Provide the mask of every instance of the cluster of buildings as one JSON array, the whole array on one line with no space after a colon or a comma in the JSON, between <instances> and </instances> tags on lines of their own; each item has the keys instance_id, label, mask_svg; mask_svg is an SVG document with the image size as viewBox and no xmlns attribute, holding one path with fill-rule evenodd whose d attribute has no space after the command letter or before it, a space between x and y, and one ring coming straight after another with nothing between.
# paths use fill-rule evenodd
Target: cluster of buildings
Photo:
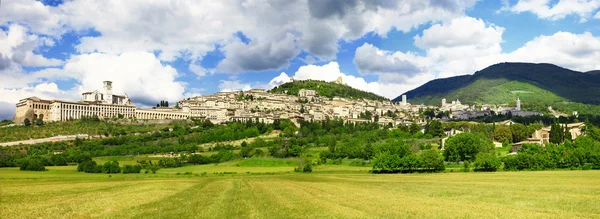
<instances>
[{"instance_id":1,"label":"cluster of buildings","mask_svg":"<svg viewBox=\"0 0 600 219\"><path fill-rule=\"evenodd\" d=\"M96 116L100 118L134 118L138 120L150 120L169 119L173 120L196 119L207 119L216 124L231 121L257 121L267 123L271 123L277 119L299 119L310 120L341 119L352 123L371 122L375 121L387 125L409 124L413 122L425 123L419 119L419 111L428 107L423 105L411 105L403 95L402 102L379 101L362 99L328 98L321 98L315 90L301 89L298 96L285 94L270 93L263 89L254 89L247 91L220 92L209 95L198 96L179 101L176 107L138 108L132 104L127 94L121 95L112 94L112 81L103 81L104 87L103 91L83 92L81 101L46 100L35 97L31 97L20 100L16 105L16 111L13 119L15 123L22 124L27 118L31 121L41 120L47 122L66 121L85 117ZM341 83L341 79L337 79L335 83ZM374 115L367 118L363 115Z\"/></svg>"},{"instance_id":2,"label":"cluster of buildings","mask_svg":"<svg viewBox=\"0 0 600 219\"><path fill-rule=\"evenodd\" d=\"M516 98L516 107L508 107L501 105L484 104L479 107L475 105L470 106L468 105L461 104L459 100L453 101L450 103L446 103L446 99L442 99L442 107L439 109L442 111L450 111L451 113L450 117L453 119L463 120L480 117L487 116L494 114L499 114L525 117L532 116L542 115L540 112L526 111L521 110L521 102L519 98Z\"/></svg>"},{"instance_id":3,"label":"cluster of buildings","mask_svg":"<svg viewBox=\"0 0 600 219\"><path fill-rule=\"evenodd\" d=\"M535 115L539 113L520 111L520 102L519 98L515 108L505 108L498 106L483 105L480 110L474 106L464 105L458 100L447 103L446 99L442 99L441 107L420 105L413 105L408 103L406 95L402 96L402 102L381 101L362 99L348 99L339 97L329 98L320 97L316 90L301 89L298 95L288 95L287 92L281 93L270 93L263 89L254 89L247 91L218 92L213 94L194 97L179 101L176 107L138 108L132 104L127 94L121 95L112 94L112 81L103 81L103 91L83 92L81 101L46 100L35 97L24 98L16 106L16 112L13 119L15 123L23 123L27 118L31 121L41 120L45 122L52 122L79 119L88 116L96 116L100 118L134 118L138 120L163 120L207 119L216 124L232 121L255 121L270 123L278 119L302 119L312 121L331 119L341 119L351 123L377 122L383 125L408 125L415 122L421 125L425 125L425 121L419 113L428 108L440 108L437 110L451 112L448 119L466 119L488 115L493 111L497 113L512 113L512 115ZM343 83L339 77L334 83Z\"/></svg>"}]
</instances>

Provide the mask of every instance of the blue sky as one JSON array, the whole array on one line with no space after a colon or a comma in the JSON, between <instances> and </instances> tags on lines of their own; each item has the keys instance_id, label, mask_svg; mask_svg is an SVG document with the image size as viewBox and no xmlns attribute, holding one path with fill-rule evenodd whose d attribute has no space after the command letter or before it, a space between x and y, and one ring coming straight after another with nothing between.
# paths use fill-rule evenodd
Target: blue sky
<instances>
[{"instance_id":1,"label":"blue sky","mask_svg":"<svg viewBox=\"0 0 600 219\"><path fill-rule=\"evenodd\" d=\"M288 81L290 77L301 79L333 80L341 76L348 85L392 98L434 79L469 74L498 62L548 62L579 71L600 70L600 0L522 0L518 1L434 0L381 1L342 0L305 0L293 1L259 0L192 1L178 0L127 1L109 0L105 1L77 0L65 1L3 0L0 10L0 119L11 119L16 101L31 96L52 99L79 100L81 92L101 89L103 80L113 80L116 93L127 93L139 107L150 106L164 99L172 102L192 96L227 90L243 90L253 88L271 88Z\"/></svg>"}]
</instances>

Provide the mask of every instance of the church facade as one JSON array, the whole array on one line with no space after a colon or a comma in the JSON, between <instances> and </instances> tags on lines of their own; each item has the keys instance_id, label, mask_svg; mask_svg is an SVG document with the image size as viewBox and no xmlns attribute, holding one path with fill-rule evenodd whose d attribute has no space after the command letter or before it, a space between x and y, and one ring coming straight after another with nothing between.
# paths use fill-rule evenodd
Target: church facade
<instances>
[{"instance_id":1,"label":"church facade","mask_svg":"<svg viewBox=\"0 0 600 219\"><path fill-rule=\"evenodd\" d=\"M150 119L188 119L189 117L187 113L163 111L151 109L138 109L131 102L127 94L121 95L116 95L112 93L112 81L103 81L104 88L103 91L95 91L82 93L82 100L77 102L60 100L46 100L35 97L31 97L20 100L16 105L16 109L13 121L18 124L23 124L27 118L32 123L39 119L45 122L51 122L64 121L78 119L85 117L97 116L99 118L127 118Z\"/></svg>"}]
</instances>

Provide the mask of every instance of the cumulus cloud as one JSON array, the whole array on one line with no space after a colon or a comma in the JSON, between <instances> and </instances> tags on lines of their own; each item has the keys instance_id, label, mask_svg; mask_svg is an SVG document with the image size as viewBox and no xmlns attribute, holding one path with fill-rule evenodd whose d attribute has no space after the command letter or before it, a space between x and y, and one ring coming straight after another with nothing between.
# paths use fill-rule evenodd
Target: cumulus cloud
<instances>
[{"instance_id":1,"label":"cumulus cloud","mask_svg":"<svg viewBox=\"0 0 600 219\"><path fill-rule=\"evenodd\" d=\"M507 55L507 60L526 62L540 62L551 63L575 70L582 71L586 71L600 69L600 63L597 61L600 60L600 36L595 36L588 32L580 34L575 34L567 32L558 32L549 36L543 35L535 38L527 43L522 47Z\"/></svg>"},{"instance_id":2,"label":"cumulus cloud","mask_svg":"<svg viewBox=\"0 0 600 219\"><path fill-rule=\"evenodd\" d=\"M271 80L269 83L270 88L277 86L278 86L285 83L290 82L290 78L291 79L285 72L281 72L280 75L279 75Z\"/></svg>"},{"instance_id":3,"label":"cumulus cloud","mask_svg":"<svg viewBox=\"0 0 600 219\"><path fill-rule=\"evenodd\" d=\"M370 44L366 43L356 49L354 61L360 73L365 74L375 74L384 75L393 74L399 77L404 76L410 77L422 72L425 70L417 65L416 55L400 53L392 54L391 52L381 50Z\"/></svg>"},{"instance_id":4,"label":"cumulus cloud","mask_svg":"<svg viewBox=\"0 0 600 219\"><path fill-rule=\"evenodd\" d=\"M339 64L336 62L330 62L323 65L308 65L302 66L293 74L294 80L304 80L311 79L315 80L332 81L336 80L338 77L342 77L343 83L357 89L374 93L391 99L396 97L399 94L415 88L425 82L434 78L433 74L425 73L409 78L402 82L393 82L383 81L367 82L364 78L346 74L341 72ZM289 81L290 76L286 73L282 73L273 79L270 84L276 84Z\"/></svg>"},{"instance_id":5,"label":"cumulus cloud","mask_svg":"<svg viewBox=\"0 0 600 219\"><path fill-rule=\"evenodd\" d=\"M243 83L238 80L221 80L219 85L219 89L222 91L226 92L233 91L246 91L251 89L251 85L246 83Z\"/></svg>"},{"instance_id":6,"label":"cumulus cloud","mask_svg":"<svg viewBox=\"0 0 600 219\"><path fill-rule=\"evenodd\" d=\"M221 47L227 56L221 67L229 72L270 70L284 68L302 49L320 59L328 60L335 58L341 40L354 40L372 31L382 36L394 28L406 32L431 21L440 21L463 15L466 9L473 7L475 0L448 1L444 0L417 0L375 1L352 0L348 1L331 0L315 1L311 0L291 1L266 0L252 1L231 0L221 1L168 0L160 1L130 0L126 1L114 0L99 1L91 0L77 0L67 1L55 7L47 6L36 0L8 0L3 2L0 25L12 22L24 23L31 27L33 32L46 34L59 38L63 32L95 30L99 35L82 37L76 47L79 53L89 53L98 52L116 55L126 52L158 52L161 61L172 61L178 58L200 61L206 53ZM236 33L242 33L253 41L249 44L240 43L236 38ZM260 52L268 52L269 57L251 56Z\"/></svg>"},{"instance_id":7,"label":"cumulus cloud","mask_svg":"<svg viewBox=\"0 0 600 219\"><path fill-rule=\"evenodd\" d=\"M0 55L0 66L0 70L8 67L12 64L9 61L19 65L30 66L54 66L61 65L62 61L57 59L47 58L33 52L37 49L44 46L51 46L55 43L53 40L33 34L28 34L26 27L17 24L13 24L8 27L8 31L0 30Z\"/></svg>"},{"instance_id":8,"label":"cumulus cloud","mask_svg":"<svg viewBox=\"0 0 600 219\"><path fill-rule=\"evenodd\" d=\"M13 23L25 24L33 29L34 32L52 35L60 34L65 32L65 30L61 30L61 12L59 9L49 6L45 6L41 1L33 0L3 0L0 9L0 24Z\"/></svg>"},{"instance_id":9,"label":"cumulus cloud","mask_svg":"<svg viewBox=\"0 0 600 219\"><path fill-rule=\"evenodd\" d=\"M600 19L600 11L597 13L596 14L594 17L596 19Z\"/></svg>"},{"instance_id":10,"label":"cumulus cloud","mask_svg":"<svg viewBox=\"0 0 600 219\"><path fill-rule=\"evenodd\" d=\"M560 0L556 3L553 4L550 0L519 0L515 5L504 7L504 10L509 10L515 13L530 12L543 19L554 20L559 20L571 15L579 17L580 21L584 22L591 17L593 12L600 7L600 1L594 0Z\"/></svg>"},{"instance_id":11,"label":"cumulus cloud","mask_svg":"<svg viewBox=\"0 0 600 219\"><path fill-rule=\"evenodd\" d=\"M226 57L217 67L217 71L222 72L230 72L235 73L251 71L257 71L274 70L283 68L289 66L289 60L293 59L299 52L295 45L293 34L287 34L281 39L274 39L267 43L262 43L258 41L253 41L248 44L245 44L239 40L236 41L223 47L223 52Z\"/></svg>"},{"instance_id":12,"label":"cumulus cloud","mask_svg":"<svg viewBox=\"0 0 600 219\"><path fill-rule=\"evenodd\" d=\"M415 45L421 48L425 49L439 47L450 47L474 45L486 45L498 43L502 41L502 35L504 31L503 27L493 25L493 24L487 26L483 20L470 17L463 17L454 19L449 22L442 24L435 24L423 31L421 36L418 35L414 37Z\"/></svg>"},{"instance_id":13,"label":"cumulus cloud","mask_svg":"<svg viewBox=\"0 0 600 219\"><path fill-rule=\"evenodd\" d=\"M207 69L198 64L190 63L188 66L189 70L193 72L193 73L197 75L197 78L200 78L207 75L208 74L212 74L214 71L214 69Z\"/></svg>"}]
</instances>

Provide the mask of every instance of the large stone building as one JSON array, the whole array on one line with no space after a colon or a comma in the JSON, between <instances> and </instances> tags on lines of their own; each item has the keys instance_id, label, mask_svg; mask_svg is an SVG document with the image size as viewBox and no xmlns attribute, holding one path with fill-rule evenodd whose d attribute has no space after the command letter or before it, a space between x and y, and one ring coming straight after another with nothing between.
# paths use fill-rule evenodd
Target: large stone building
<instances>
[{"instance_id":1,"label":"large stone building","mask_svg":"<svg viewBox=\"0 0 600 219\"><path fill-rule=\"evenodd\" d=\"M103 92L97 91L82 93L82 100L77 102L60 100L46 100L35 97L31 97L20 100L16 105L16 111L12 121L18 124L22 124L27 119L32 122L39 119L45 122L65 121L75 119L80 119L86 116L96 116L100 118L127 118L150 119L188 119L190 114L186 113L173 111L163 111L151 109L136 109L135 105L131 104L130 100L127 95L114 95L112 92L112 81L104 81L104 88Z\"/></svg>"}]
</instances>

